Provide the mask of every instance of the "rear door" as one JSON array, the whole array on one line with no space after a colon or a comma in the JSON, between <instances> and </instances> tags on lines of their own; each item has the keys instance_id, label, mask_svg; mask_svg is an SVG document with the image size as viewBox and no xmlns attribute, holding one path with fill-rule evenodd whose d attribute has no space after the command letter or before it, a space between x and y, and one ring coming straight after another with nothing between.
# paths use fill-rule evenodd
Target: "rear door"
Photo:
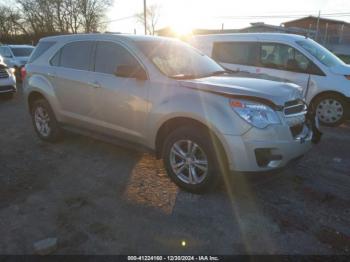
<instances>
[{"instance_id":1,"label":"rear door","mask_svg":"<svg viewBox=\"0 0 350 262\"><path fill-rule=\"evenodd\" d=\"M120 77L116 76L115 73L118 66L125 65L135 67L139 66L143 67L139 60L133 55L127 47L120 43L109 41L99 41L97 44L95 54L94 78L99 87L96 91L96 102L98 106L95 113L96 120L98 124L104 131L123 138L135 141L141 141L143 136L143 131L147 117L148 107L148 98L149 80L138 80L134 78Z\"/></svg>"},{"instance_id":2,"label":"rear door","mask_svg":"<svg viewBox=\"0 0 350 262\"><path fill-rule=\"evenodd\" d=\"M68 43L61 48L50 61L52 67L50 71L49 76L53 84L55 93L58 100L61 113L66 119L69 122L73 124L92 123L97 110L97 106L95 98L95 87L92 69L92 58L95 45L95 41L77 41Z\"/></svg>"}]
</instances>

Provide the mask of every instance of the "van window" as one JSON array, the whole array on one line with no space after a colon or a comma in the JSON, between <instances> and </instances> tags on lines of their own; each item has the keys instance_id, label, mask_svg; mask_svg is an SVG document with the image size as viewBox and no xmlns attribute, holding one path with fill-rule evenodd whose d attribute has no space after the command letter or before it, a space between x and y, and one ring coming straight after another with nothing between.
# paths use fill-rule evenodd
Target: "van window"
<instances>
[{"instance_id":1,"label":"van window","mask_svg":"<svg viewBox=\"0 0 350 262\"><path fill-rule=\"evenodd\" d=\"M214 60L224 63L236 64L256 66L258 59L258 44L251 42L216 42L213 46L212 56Z\"/></svg>"},{"instance_id":2,"label":"van window","mask_svg":"<svg viewBox=\"0 0 350 262\"><path fill-rule=\"evenodd\" d=\"M283 70L300 72L303 73L307 73L308 69L313 66L313 63L301 53L293 47L284 44L274 43L262 43L260 53L260 61L261 65L265 67Z\"/></svg>"},{"instance_id":3,"label":"van window","mask_svg":"<svg viewBox=\"0 0 350 262\"><path fill-rule=\"evenodd\" d=\"M128 53L130 52L120 45L112 42L102 42L102 41L97 44L95 59L95 71L108 74L113 74L116 72L117 66L122 65L129 65L137 67L139 64L132 54Z\"/></svg>"},{"instance_id":4,"label":"van window","mask_svg":"<svg viewBox=\"0 0 350 262\"><path fill-rule=\"evenodd\" d=\"M37 59L52 46L57 42L52 42L46 41L44 42L39 42L29 59L28 63L32 63L33 61Z\"/></svg>"},{"instance_id":5,"label":"van window","mask_svg":"<svg viewBox=\"0 0 350 262\"><path fill-rule=\"evenodd\" d=\"M61 53L60 57L59 66L69 68L89 71L90 67L90 58L93 51L94 42L90 41L78 41L76 42L68 43L61 49Z\"/></svg>"}]
</instances>

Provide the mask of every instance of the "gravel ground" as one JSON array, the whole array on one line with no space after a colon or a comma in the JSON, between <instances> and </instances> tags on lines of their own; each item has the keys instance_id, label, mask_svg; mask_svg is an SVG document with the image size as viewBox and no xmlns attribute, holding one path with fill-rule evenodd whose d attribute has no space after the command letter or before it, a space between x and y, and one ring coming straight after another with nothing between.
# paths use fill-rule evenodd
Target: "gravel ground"
<instances>
[{"instance_id":1,"label":"gravel ground","mask_svg":"<svg viewBox=\"0 0 350 262\"><path fill-rule=\"evenodd\" d=\"M62 142L55 144L45 143L36 138L20 91L13 100L0 100L0 254L35 254L34 245L37 241L49 238L57 238L57 246L52 250L53 254L245 254L350 254L350 122L338 128L323 128L324 134L323 140L301 159L279 173L272 174L238 175L233 179L233 183L207 195L194 195L181 191L167 178L161 165L153 156L118 147L78 135L68 134ZM185 240L186 246L180 244Z\"/></svg>"}]
</instances>

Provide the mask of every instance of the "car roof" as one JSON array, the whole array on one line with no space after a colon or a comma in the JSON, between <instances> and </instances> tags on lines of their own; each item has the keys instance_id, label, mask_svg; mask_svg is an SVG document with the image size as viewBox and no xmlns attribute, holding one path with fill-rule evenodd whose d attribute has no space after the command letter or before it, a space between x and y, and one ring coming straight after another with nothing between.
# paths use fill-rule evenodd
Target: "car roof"
<instances>
[{"instance_id":1,"label":"car roof","mask_svg":"<svg viewBox=\"0 0 350 262\"><path fill-rule=\"evenodd\" d=\"M293 34L277 33L231 33L227 34L217 34L199 35L193 36L194 39L198 39L203 38L215 40L216 39L222 39L239 38L243 38L250 37L259 38L267 40L285 40L290 41L301 40L306 38L305 36Z\"/></svg>"},{"instance_id":2,"label":"car roof","mask_svg":"<svg viewBox=\"0 0 350 262\"><path fill-rule=\"evenodd\" d=\"M42 41L62 41L83 40L105 40L116 39L120 40L136 42L143 41L179 41L179 40L172 38L156 36L146 35L121 34L115 33L92 33L88 34L77 34L61 35L45 37L39 40Z\"/></svg>"}]
</instances>

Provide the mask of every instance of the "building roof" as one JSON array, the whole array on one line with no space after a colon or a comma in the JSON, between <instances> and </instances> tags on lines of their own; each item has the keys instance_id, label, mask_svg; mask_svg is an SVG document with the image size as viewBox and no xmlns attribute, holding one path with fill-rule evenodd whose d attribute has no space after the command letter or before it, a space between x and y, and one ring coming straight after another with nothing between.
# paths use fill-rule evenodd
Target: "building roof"
<instances>
[{"instance_id":1,"label":"building roof","mask_svg":"<svg viewBox=\"0 0 350 262\"><path fill-rule=\"evenodd\" d=\"M316 20L319 18L315 16L308 16L306 17L305 17L293 20L287 21L281 24L285 25L291 23L299 22L300 21L310 19ZM320 17L320 21L330 22L331 23L348 24L350 25L350 23L349 23L345 21L333 19L326 18Z\"/></svg>"}]
</instances>

